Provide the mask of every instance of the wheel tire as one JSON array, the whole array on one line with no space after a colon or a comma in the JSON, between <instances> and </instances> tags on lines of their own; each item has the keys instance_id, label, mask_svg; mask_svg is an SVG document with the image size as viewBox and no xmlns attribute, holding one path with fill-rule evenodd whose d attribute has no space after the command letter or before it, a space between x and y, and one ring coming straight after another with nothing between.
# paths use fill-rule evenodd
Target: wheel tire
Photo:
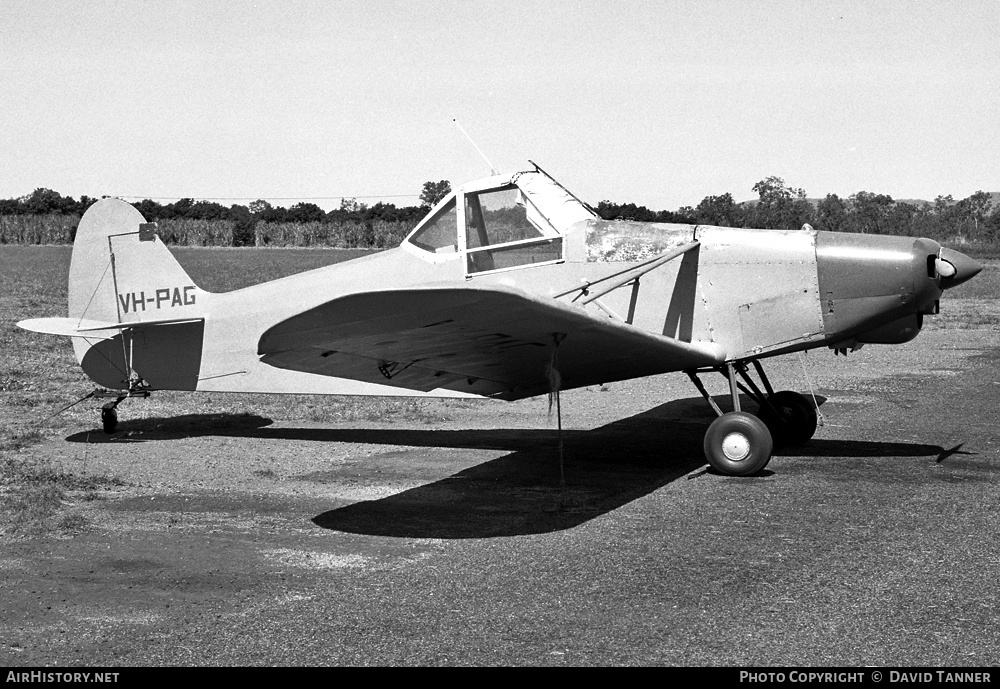
<instances>
[{"instance_id":1,"label":"wheel tire","mask_svg":"<svg viewBox=\"0 0 1000 689\"><path fill-rule=\"evenodd\" d=\"M812 438L816 431L818 418L813 404L805 397L797 392L787 390L772 394L768 399L769 405L762 405L756 414L769 429L776 444L793 446L803 444Z\"/></svg>"},{"instance_id":2,"label":"wheel tire","mask_svg":"<svg viewBox=\"0 0 1000 689\"><path fill-rule=\"evenodd\" d=\"M766 425L754 415L744 412L730 412L716 419L709 427L704 439L704 451L707 460L712 467L722 474L733 476L748 476L760 472L770 461L773 448L772 437Z\"/></svg>"},{"instance_id":3,"label":"wheel tire","mask_svg":"<svg viewBox=\"0 0 1000 689\"><path fill-rule=\"evenodd\" d=\"M113 434L116 429L118 421L118 416L115 408L102 408L101 414L101 418L104 431L107 434Z\"/></svg>"}]
</instances>

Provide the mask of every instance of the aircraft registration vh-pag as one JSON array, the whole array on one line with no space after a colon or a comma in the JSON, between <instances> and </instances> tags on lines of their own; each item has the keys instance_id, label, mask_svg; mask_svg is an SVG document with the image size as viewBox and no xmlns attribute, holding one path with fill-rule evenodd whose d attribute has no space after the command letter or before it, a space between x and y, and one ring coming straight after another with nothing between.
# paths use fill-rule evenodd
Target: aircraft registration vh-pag
<instances>
[{"instance_id":1,"label":"aircraft registration vh-pag","mask_svg":"<svg viewBox=\"0 0 1000 689\"><path fill-rule=\"evenodd\" d=\"M118 199L94 203L80 221L71 258L67 318L30 319L18 324L28 330L71 337L81 367L109 400L101 411L106 432L114 432L119 401L159 390L371 395L477 396L513 400L590 385L684 371L717 413L704 438L704 455L715 470L730 475L755 475L769 462L775 443L804 443L816 432L817 410L809 399L793 391L773 391L760 362L769 357L816 348L853 349L867 343L898 344L916 337L924 316L937 313L942 292L971 278L982 269L975 260L928 239L802 230L788 231L604 220L536 165L531 170L468 183L444 197L398 248L227 293L208 293L194 284L137 209ZM728 378L733 411L724 412L706 391L698 374L718 371ZM741 391L760 405L756 415L741 410Z\"/></svg>"}]
</instances>

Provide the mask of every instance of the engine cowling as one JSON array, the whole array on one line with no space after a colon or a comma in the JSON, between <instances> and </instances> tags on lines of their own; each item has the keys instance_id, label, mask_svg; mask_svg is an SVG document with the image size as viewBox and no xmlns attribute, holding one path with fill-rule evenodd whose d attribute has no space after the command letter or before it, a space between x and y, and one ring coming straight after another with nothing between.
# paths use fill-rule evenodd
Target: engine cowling
<instances>
[{"instance_id":1,"label":"engine cowling","mask_svg":"<svg viewBox=\"0 0 1000 689\"><path fill-rule=\"evenodd\" d=\"M978 262L959 252L944 248L931 239L873 235L818 232L816 248L818 277L826 337L833 342L855 341L861 343L898 344L912 340L921 328L923 315L936 313L942 292L971 278L983 268Z\"/></svg>"}]
</instances>

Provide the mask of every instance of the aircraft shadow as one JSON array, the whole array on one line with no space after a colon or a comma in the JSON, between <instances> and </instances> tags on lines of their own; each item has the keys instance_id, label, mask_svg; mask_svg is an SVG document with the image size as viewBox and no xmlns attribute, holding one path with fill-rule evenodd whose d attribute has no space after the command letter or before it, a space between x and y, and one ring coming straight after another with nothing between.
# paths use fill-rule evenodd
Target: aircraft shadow
<instances>
[{"instance_id":1,"label":"aircraft shadow","mask_svg":"<svg viewBox=\"0 0 1000 689\"><path fill-rule=\"evenodd\" d=\"M110 437L99 432L77 433L66 439L72 442L142 442L204 435L389 445L411 448L474 449L507 452L502 456L469 467L447 477L382 498L354 503L316 515L312 521L322 528L360 534L400 537L461 539L545 533L572 528L651 493L703 466L702 444L705 430L714 416L700 397L670 401L643 413L590 430L568 430L563 433L565 489L560 487L558 440L555 430L537 429L425 430L404 428L356 429L270 428L270 420L256 415L194 415L164 419L147 419L121 424L123 432ZM814 457L905 457L941 455L943 448L924 444L815 439L801 447L775 453L779 456ZM393 466L417 459L420 453L388 458L371 457L371 462L388 462ZM759 475L763 478L774 473L766 470Z\"/></svg>"},{"instance_id":2,"label":"aircraft shadow","mask_svg":"<svg viewBox=\"0 0 1000 689\"><path fill-rule=\"evenodd\" d=\"M99 429L77 432L66 437L67 442L97 444L118 444L139 443L160 440L173 440L191 437L206 436L240 436L253 437L255 431L272 424L273 420L254 414L210 413L212 414L190 414L167 417L143 417L120 422L114 434L107 434Z\"/></svg>"}]
</instances>

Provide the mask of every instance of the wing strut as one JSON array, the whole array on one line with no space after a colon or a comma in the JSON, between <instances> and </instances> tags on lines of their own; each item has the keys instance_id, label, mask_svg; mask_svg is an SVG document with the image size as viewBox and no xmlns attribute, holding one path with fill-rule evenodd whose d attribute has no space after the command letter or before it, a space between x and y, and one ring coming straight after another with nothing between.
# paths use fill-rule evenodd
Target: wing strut
<instances>
[{"instance_id":1,"label":"wing strut","mask_svg":"<svg viewBox=\"0 0 1000 689\"><path fill-rule=\"evenodd\" d=\"M610 315L616 316L598 300L602 297L620 288L632 284L632 289L628 317L624 319L619 319L631 324L633 319L640 281L642 276L658 268L664 264L700 246L700 242L695 240L634 266L592 282L585 282L582 286L573 288L555 295L556 299L568 296L576 292L576 296L570 301L575 302L583 298L580 305L585 305L593 302L599 307ZM591 289L595 286L610 281L609 285L602 286L600 290L592 293Z\"/></svg>"},{"instance_id":2,"label":"wing strut","mask_svg":"<svg viewBox=\"0 0 1000 689\"><path fill-rule=\"evenodd\" d=\"M564 447L562 432L560 395L561 381L559 370L558 352L560 343L567 337L566 333L552 333L553 341L553 347L551 357L546 371L550 386L549 399L549 409L551 414L552 401L555 401L557 420L557 430L560 478L560 510L564 507L563 501L565 496Z\"/></svg>"}]
</instances>

